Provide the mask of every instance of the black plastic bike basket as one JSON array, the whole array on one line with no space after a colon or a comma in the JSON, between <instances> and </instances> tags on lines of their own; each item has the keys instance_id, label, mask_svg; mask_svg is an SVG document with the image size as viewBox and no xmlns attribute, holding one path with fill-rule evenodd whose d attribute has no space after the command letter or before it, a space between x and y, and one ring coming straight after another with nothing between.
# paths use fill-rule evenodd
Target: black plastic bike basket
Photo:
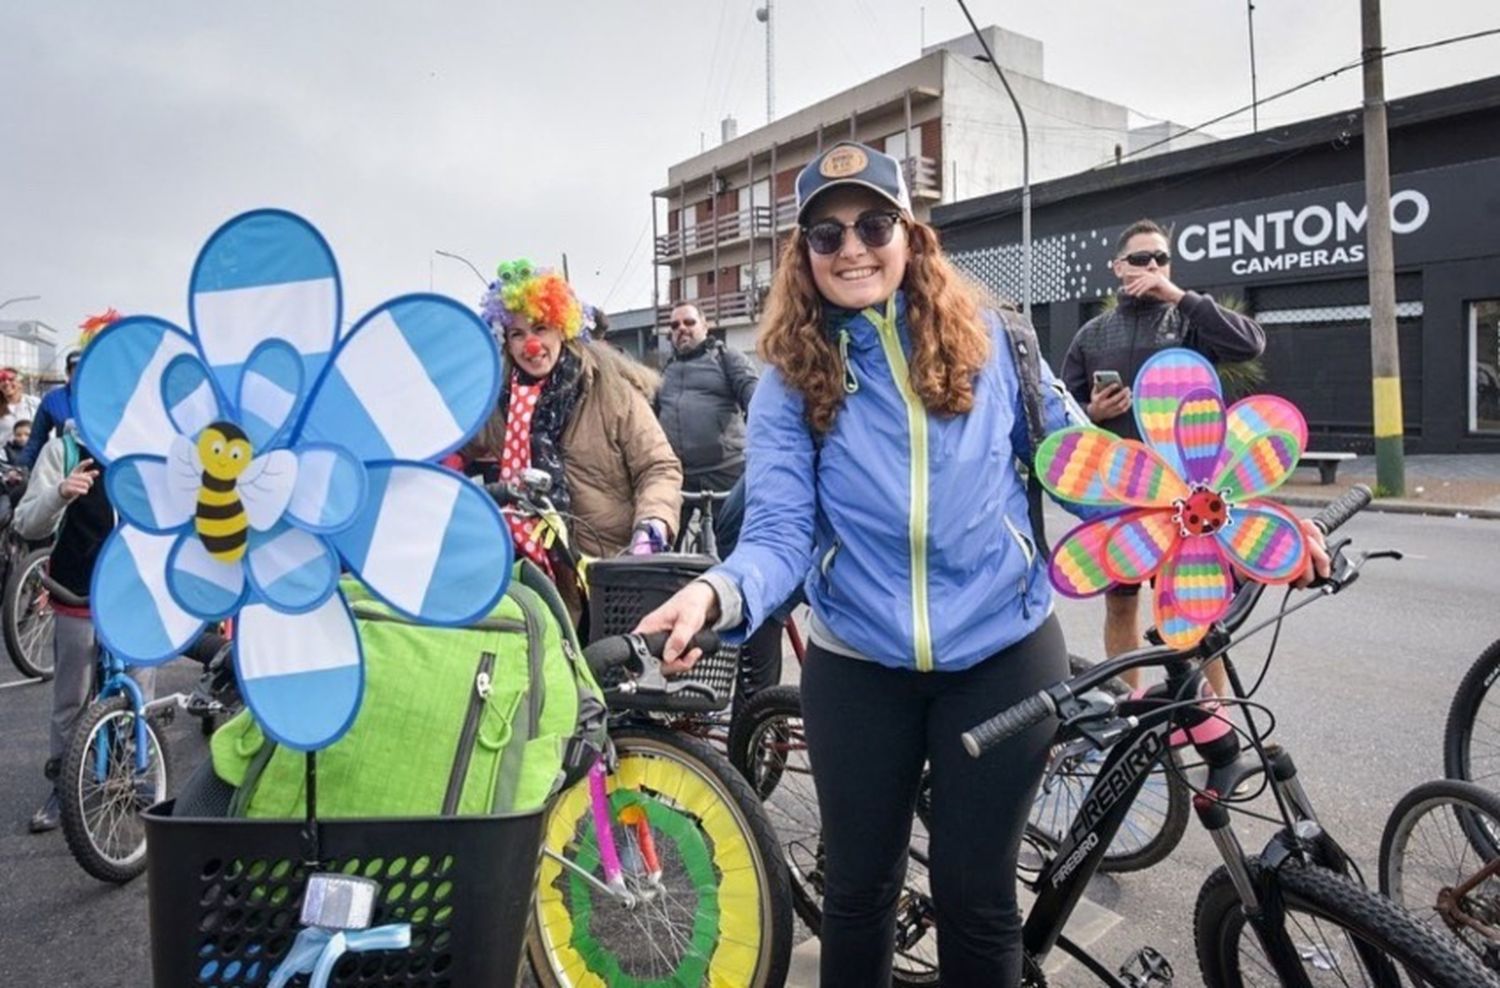
<instances>
[{"instance_id":1,"label":"black plastic bike basket","mask_svg":"<svg viewBox=\"0 0 1500 988\"><path fill-rule=\"evenodd\" d=\"M595 561L588 566L590 640L632 632L639 620L713 565L713 560L701 555L661 554L651 556L607 558ZM731 700L740 653L739 646L723 645L712 655L702 657L689 672L673 680L702 683L713 689L714 700L691 694L645 697L615 689L625 676L600 683L612 708L681 712L711 712L724 709Z\"/></svg>"},{"instance_id":2,"label":"black plastic bike basket","mask_svg":"<svg viewBox=\"0 0 1500 988\"><path fill-rule=\"evenodd\" d=\"M303 821L176 818L171 800L144 813L148 843L147 869L154 988L265 985L297 937L305 881L311 871L339 872L376 879L382 887L373 925L408 921L413 929L410 949L344 955L330 983L340 986L506 986L516 984L539 861L543 819L542 811L508 816L475 816L394 820L320 820L320 867L311 870L304 864ZM307 985L305 974L290 984Z\"/></svg>"}]
</instances>

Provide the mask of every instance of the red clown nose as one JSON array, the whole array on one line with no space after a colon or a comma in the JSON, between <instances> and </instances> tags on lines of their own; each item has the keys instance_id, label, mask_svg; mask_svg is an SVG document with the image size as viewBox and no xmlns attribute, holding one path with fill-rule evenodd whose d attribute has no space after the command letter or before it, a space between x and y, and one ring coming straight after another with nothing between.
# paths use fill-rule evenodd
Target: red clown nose
<instances>
[{"instance_id":1,"label":"red clown nose","mask_svg":"<svg viewBox=\"0 0 1500 988\"><path fill-rule=\"evenodd\" d=\"M530 337L525 342L523 346L523 353L526 358L533 359L541 356L544 351L543 345L539 339L535 337Z\"/></svg>"}]
</instances>

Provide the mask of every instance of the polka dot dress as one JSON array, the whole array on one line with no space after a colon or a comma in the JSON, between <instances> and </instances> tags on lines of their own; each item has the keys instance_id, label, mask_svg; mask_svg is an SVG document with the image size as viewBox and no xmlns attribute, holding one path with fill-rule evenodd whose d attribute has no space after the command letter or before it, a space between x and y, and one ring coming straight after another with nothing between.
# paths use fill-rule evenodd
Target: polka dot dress
<instances>
[{"instance_id":1,"label":"polka dot dress","mask_svg":"<svg viewBox=\"0 0 1500 988\"><path fill-rule=\"evenodd\" d=\"M531 425L542 388L542 383L524 384L517 378L512 378L504 444L500 454L500 480L507 484L520 479L522 472L531 466ZM506 517L517 552L529 558L550 573L551 569L546 550L536 539L535 530L538 522L534 519L507 513Z\"/></svg>"}]
</instances>

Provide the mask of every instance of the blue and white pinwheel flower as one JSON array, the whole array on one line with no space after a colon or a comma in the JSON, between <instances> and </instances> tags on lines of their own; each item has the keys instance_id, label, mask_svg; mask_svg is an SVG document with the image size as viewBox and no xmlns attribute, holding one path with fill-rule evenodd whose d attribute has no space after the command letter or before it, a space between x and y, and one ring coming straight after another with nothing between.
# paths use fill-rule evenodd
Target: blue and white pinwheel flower
<instances>
[{"instance_id":1,"label":"blue and white pinwheel flower","mask_svg":"<svg viewBox=\"0 0 1500 988\"><path fill-rule=\"evenodd\" d=\"M458 448L482 425L499 395L498 359L490 329L460 304L435 295L406 295L381 304L341 336L342 294L336 263L326 242L309 223L284 211L260 210L235 217L212 235L197 259L190 284L190 334L155 316L126 317L99 336L87 349L73 381L75 415L87 451L106 468L106 488L121 520L99 553L90 594L101 642L130 664L153 665L173 658L212 621L238 615L234 658L243 696L267 734L300 751L322 748L344 734L358 709L363 687L362 653L350 609L337 589L341 569L348 569L390 606L414 620L435 624L464 624L489 612L505 589L511 562L510 542L497 508L479 487L429 462Z\"/></svg>"}]
</instances>

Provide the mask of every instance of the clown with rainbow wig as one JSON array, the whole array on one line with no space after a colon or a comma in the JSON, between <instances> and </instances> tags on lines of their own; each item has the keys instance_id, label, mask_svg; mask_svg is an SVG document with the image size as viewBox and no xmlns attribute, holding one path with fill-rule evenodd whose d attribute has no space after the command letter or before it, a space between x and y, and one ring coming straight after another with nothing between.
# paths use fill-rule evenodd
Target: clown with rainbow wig
<instances>
[{"instance_id":1,"label":"clown with rainbow wig","mask_svg":"<svg viewBox=\"0 0 1500 988\"><path fill-rule=\"evenodd\" d=\"M582 303L561 273L520 259L502 263L481 302L481 315L500 339L503 365L501 396L488 424L464 451L468 471L489 481L514 482L529 468L542 469L552 477L551 499L558 510L569 517L574 546L591 556L660 551L670 545L681 502L681 467L651 408L660 379L656 373L590 336L598 311ZM518 552L554 574L562 564L536 519L507 515Z\"/></svg>"}]
</instances>

